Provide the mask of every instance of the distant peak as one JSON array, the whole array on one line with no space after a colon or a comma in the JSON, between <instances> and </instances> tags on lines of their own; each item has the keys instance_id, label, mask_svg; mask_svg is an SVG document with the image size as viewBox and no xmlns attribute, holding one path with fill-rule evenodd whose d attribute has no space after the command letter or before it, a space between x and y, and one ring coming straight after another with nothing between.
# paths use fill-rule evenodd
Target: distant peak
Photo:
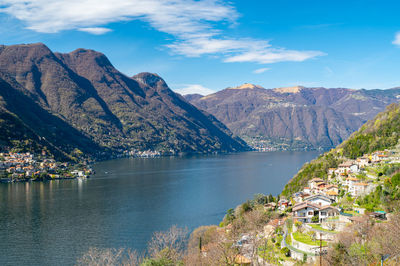
<instances>
[{"instance_id":1,"label":"distant peak","mask_svg":"<svg viewBox=\"0 0 400 266\"><path fill-rule=\"evenodd\" d=\"M261 86L248 83L246 83L242 85L237 87L231 88L228 89L232 89L241 90L246 89L263 89L263 87L261 87Z\"/></svg>"},{"instance_id":2,"label":"distant peak","mask_svg":"<svg viewBox=\"0 0 400 266\"><path fill-rule=\"evenodd\" d=\"M112 66L111 62L108 59L103 53L94 50L81 48L79 48L67 54L66 55L71 58L74 58L78 60L82 60L88 62L96 62L99 66L103 67L107 67Z\"/></svg>"},{"instance_id":3,"label":"distant peak","mask_svg":"<svg viewBox=\"0 0 400 266\"><path fill-rule=\"evenodd\" d=\"M301 91L301 90L305 88L306 87L300 86L294 86L292 87L287 87L275 88L274 91L280 93L297 93Z\"/></svg>"},{"instance_id":4,"label":"distant peak","mask_svg":"<svg viewBox=\"0 0 400 266\"><path fill-rule=\"evenodd\" d=\"M152 87L156 86L159 81L165 82L160 76L154 73L144 72L143 72L133 76L133 80L134 79L138 81L151 87Z\"/></svg>"}]
</instances>

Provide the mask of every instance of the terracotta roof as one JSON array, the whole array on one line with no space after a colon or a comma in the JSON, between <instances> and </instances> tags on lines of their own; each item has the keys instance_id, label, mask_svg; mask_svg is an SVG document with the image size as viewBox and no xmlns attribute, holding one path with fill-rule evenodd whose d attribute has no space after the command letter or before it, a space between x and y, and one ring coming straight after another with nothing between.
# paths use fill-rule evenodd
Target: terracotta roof
<instances>
[{"instance_id":1,"label":"terracotta roof","mask_svg":"<svg viewBox=\"0 0 400 266\"><path fill-rule=\"evenodd\" d=\"M349 161L345 162L339 165L338 167L349 167L353 165L354 163L352 161Z\"/></svg>"},{"instance_id":2,"label":"terracotta roof","mask_svg":"<svg viewBox=\"0 0 400 266\"><path fill-rule=\"evenodd\" d=\"M327 195L332 196L336 196L339 194L337 192L333 191L330 191L326 192Z\"/></svg>"},{"instance_id":3,"label":"terracotta roof","mask_svg":"<svg viewBox=\"0 0 400 266\"><path fill-rule=\"evenodd\" d=\"M319 209L321 210L332 209L338 212L340 211L338 209L334 207L329 205L330 206L325 206Z\"/></svg>"},{"instance_id":4,"label":"terracotta roof","mask_svg":"<svg viewBox=\"0 0 400 266\"><path fill-rule=\"evenodd\" d=\"M336 185L329 184L331 185L327 185L326 188L327 189L334 188L338 188L338 186Z\"/></svg>"},{"instance_id":5,"label":"terracotta roof","mask_svg":"<svg viewBox=\"0 0 400 266\"><path fill-rule=\"evenodd\" d=\"M313 195L306 198L303 200L307 201L309 200L317 197L325 199L329 201L331 201L331 199L324 195L320 194L315 194L317 195Z\"/></svg>"},{"instance_id":6,"label":"terracotta roof","mask_svg":"<svg viewBox=\"0 0 400 266\"><path fill-rule=\"evenodd\" d=\"M349 177L347 178L346 179L346 180L355 181L359 181L359 179L353 177Z\"/></svg>"},{"instance_id":7,"label":"terracotta roof","mask_svg":"<svg viewBox=\"0 0 400 266\"><path fill-rule=\"evenodd\" d=\"M306 201L306 202L299 203L294 206L292 210L295 211L305 208L309 207L319 210L320 208L320 206L316 205Z\"/></svg>"}]
</instances>

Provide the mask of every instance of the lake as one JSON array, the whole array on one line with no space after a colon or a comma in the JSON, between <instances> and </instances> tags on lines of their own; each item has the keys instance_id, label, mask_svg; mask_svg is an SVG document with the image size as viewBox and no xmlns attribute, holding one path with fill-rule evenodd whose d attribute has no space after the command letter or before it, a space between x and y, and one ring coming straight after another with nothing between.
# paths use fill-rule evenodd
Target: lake
<instances>
[{"instance_id":1,"label":"lake","mask_svg":"<svg viewBox=\"0 0 400 266\"><path fill-rule=\"evenodd\" d=\"M321 152L315 151L307 152L251 152L220 155L154 158L129 158L106 161L94 165L95 175L85 181L71 180L6 184L0 184L0 265L72 265L89 247L110 248L126 247L143 251L153 232L167 229L174 224L192 230L201 225L219 224L227 209L236 207L257 193L277 195L304 163L318 156Z\"/></svg>"}]
</instances>

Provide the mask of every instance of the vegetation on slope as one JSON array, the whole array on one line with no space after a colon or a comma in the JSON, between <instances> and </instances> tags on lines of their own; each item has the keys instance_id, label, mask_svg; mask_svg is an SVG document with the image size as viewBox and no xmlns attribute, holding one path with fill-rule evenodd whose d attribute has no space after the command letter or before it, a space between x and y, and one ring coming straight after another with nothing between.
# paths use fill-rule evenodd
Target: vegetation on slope
<instances>
[{"instance_id":1,"label":"vegetation on slope","mask_svg":"<svg viewBox=\"0 0 400 266\"><path fill-rule=\"evenodd\" d=\"M400 128L400 104L390 104L385 111L379 114L372 120L369 121L365 124L356 132L351 135L349 139L344 142L336 148L320 156L316 159L304 165L301 169L286 185L282 193L283 196L288 196L295 192L300 191L307 183L311 179L315 177L326 179L328 170L330 168L335 168L346 158L354 159L368 153L389 148L394 146L398 143Z\"/></svg>"},{"instance_id":2,"label":"vegetation on slope","mask_svg":"<svg viewBox=\"0 0 400 266\"><path fill-rule=\"evenodd\" d=\"M360 130L353 134L351 137L338 147L338 149L345 157L354 159L363 155L364 154L373 152L379 150L383 150L394 146L398 143L400 131L400 104L392 104L387 107L386 111L378 114L374 119L369 121L360 128Z\"/></svg>"}]
</instances>

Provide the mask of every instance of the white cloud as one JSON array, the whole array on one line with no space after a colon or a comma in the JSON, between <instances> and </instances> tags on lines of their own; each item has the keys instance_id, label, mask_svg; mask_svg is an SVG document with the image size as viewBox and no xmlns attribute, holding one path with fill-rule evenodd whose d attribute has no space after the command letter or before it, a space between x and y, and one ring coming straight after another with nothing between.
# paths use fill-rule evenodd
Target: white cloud
<instances>
[{"instance_id":1,"label":"white cloud","mask_svg":"<svg viewBox=\"0 0 400 266\"><path fill-rule=\"evenodd\" d=\"M107 28L101 27L88 27L86 28L80 28L77 30L81 31L96 35L101 35L107 33L111 31L112 30Z\"/></svg>"},{"instance_id":2,"label":"white cloud","mask_svg":"<svg viewBox=\"0 0 400 266\"><path fill-rule=\"evenodd\" d=\"M215 91L198 84L185 84L183 88L178 89L174 89L174 91L182 95L191 94L195 94L208 95L214 93L215 93Z\"/></svg>"},{"instance_id":3,"label":"white cloud","mask_svg":"<svg viewBox=\"0 0 400 266\"><path fill-rule=\"evenodd\" d=\"M253 71L253 73L258 74L264 73L265 72L271 69L269 68L259 68L261 69L257 69Z\"/></svg>"},{"instance_id":4,"label":"white cloud","mask_svg":"<svg viewBox=\"0 0 400 266\"><path fill-rule=\"evenodd\" d=\"M268 41L245 38L236 38L222 37L223 31L216 28L216 23L227 22L231 24L235 22L239 15L235 8L222 0L51 0L0 0L0 13L6 13L24 22L28 29L43 33L54 33L65 30L79 30L94 34L102 34L112 31L104 26L113 22L139 20L147 22L158 31L172 35L175 39L172 43L167 45L174 53L190 57L198 57L204 55L214 55L221 56L224 62L254 62L262 64L273 63L285 61L302 61L325 54L318 51L301 51L273 48Z\"/></svg>"},{"instance_id":5,"label":"white cloud","mask_svg":"<svg viewBox=\"0 0 400 266\"><path fill-rule=\"evenodd\" d=\"M397 32L395 36L395 40L391 43L398 46L400 46L400 32Z\"/></svg>"},{"instance_id":6,"label":"white cloud","mask_svg":"<svg viewBox=\"0 0 400 266\"><path fill-rule=\"evenodd\" d=\"M324 53L317 51L300 51L281 49L277 49L268 48L261 50L252 50L244 52L240 54L229 57L225 59L225 62L254 62L262 64L268 64L280 62L289 61L301 62L314 57L325 55Z\"/></svg>"}]
</instances>

